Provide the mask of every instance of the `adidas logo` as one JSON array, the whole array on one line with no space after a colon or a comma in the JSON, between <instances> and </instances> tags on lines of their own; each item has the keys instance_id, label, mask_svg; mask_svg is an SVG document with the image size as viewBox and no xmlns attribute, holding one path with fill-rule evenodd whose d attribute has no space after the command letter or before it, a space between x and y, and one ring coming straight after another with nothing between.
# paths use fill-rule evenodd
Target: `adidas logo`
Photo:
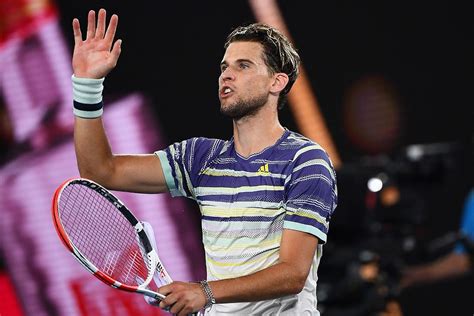
<instances>
[{"instance_id":1,"label":"adidas logo","mask_svg":"<svg viewBox=\"0 0 474 316\"><path fill-rule=\"evenodd\" d=\"M260 167L257 172L258 173L263 173L268 174L269 172L269 168L268 164L268 163L261 166Z\"/></svg>"}]
</instances>

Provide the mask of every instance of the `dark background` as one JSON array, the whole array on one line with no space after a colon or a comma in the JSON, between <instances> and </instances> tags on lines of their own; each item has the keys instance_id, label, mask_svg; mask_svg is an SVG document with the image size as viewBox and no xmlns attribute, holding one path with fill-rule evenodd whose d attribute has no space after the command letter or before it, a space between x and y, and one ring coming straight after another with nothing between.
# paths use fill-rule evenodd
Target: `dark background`
<instances>
[{"instance_id":1,"label":"dark background","mask_svg":"<svg viewBox=\"0 0 474 316\"><path fill-rule=\"evenodd\" d=\"M361 196L355 196L365 179L366 174L360 171L360 161L377 156L397 157L409 144L454 143L454 153L448 153L447 169L433 171L440 177L402 183L403 188L424 202L423 212L427 214L421 238L424 242L458 228L464 198L472 184L473 99L472 94L474 26L467 6L459 3L356 1L278 1L288 28L303 60L303 64L343 163L339 185L341 194L340 207L336 210L329 238L343 242L359 232L347 228L343 219L356 215L364 209L348 208L352 198L360 202ZM105 83L105 99L138 91L149 95L154 105L153 110L169 143L194 136L229 138L232 132L232 123L218 112L217 81L225 37L235 26L256 21L247 1L210 2L202 1L63 1L57 1L64 34L72 51L73 41L71 22L75 16L83 22L83 34L88 10L105 7L109 14L119 14L119 27L117 37L123 39L122 52L118 66L109 75ZM375 154L353 142L344 127L343 109L344 99L354 82L365 76L374 74L382 76L391 83L397 93L400 115L399 132L394 143ZM405 315L470 315L474 310L472 303L473 283L472 276L406 290L400 298ZM281 123L290 129L299 130L290 110L287 106L280 114ZM347 172L346 166L351 166L353 173Z\"/></svg>"}]
</instances>

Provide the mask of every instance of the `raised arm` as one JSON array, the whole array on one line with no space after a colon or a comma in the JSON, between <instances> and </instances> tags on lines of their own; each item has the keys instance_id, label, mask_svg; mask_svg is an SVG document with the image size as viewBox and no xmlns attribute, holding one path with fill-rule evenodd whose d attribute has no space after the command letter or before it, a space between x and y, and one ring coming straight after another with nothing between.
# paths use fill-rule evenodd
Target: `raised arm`
<instances>
[{"instance_id":1,"label":"raised arm","mask_svg":"<svg viewBox=\"0 0 474 316\"><path fill-rule=\"evenodd\" d=\"M102 111L102 80L116 66L121 50L121 40L114 41L116 31L118 23L118 16L114 14L110 19L108 27L106 27L106 11L102 9L98 12L97 23L95 11L90 10L88 16L87 33L85 41L81 32L79 20L74 18L73 22L74 42L75 42L72 63L74 73L73 80L75 121L74 130L74 139L76 155L79 171L81 176L98 182L108 188L118 190L149 193L166 191L167 189L159 160L154 154L142 155L114 155L108 141L101 117Z\"/></svg>"}]
</instances>

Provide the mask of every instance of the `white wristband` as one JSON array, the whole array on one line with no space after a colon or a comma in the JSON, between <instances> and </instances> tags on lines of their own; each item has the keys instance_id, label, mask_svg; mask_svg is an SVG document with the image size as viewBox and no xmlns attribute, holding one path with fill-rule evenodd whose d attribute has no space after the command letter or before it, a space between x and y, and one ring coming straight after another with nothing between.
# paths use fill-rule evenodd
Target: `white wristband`
<instances>
[{"instance_id":1,"label":"white wristband","mask_svg":"<svg viewBox=\"0 0 474 316\"><path fill-rule=\"evenodd\" d=\"M85 104L96 104L102 102L102 95L104 78L97 79L87 78L79 78L72 74L73 95L73 99L78 102Z\"/></svg>"},{"instance_id":2,"label":"white wristband","mask_svg":"<svg viewBox=\"0 0 474 316\"><path fill-rule=\"evenodd\" d=\"M73 97L74 102L73 103L74 106L73 111L74 115L83 118L95 118L100 117L103 113L102 93L103 89L103 84L104 78L97 79L87 78L79 78L72 75Z\"/></svg>"}]
</instances>

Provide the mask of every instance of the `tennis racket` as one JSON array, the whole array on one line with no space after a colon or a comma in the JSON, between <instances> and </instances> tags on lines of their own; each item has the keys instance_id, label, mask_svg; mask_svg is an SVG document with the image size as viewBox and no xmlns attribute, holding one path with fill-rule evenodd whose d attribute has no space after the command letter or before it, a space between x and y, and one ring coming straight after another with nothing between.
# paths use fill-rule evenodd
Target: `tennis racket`
<instances>
[{"instance_id":1,"label":"tennis racket","mask_svg":"<svg viewBox=\"0 0 474 316\"><path fill-rule=\"evenodd\" d=\"M152 245L151 240L155 236L149 236L144 228L144 223L139 221L133 214L116 196L100 185L92 181L82 178L77 178L66 181L57 188L53 197L52 214L57 233L65 246L82 265L97 278L106 284L117 289L132 292L139 293L159 301L166 297L156 291L158 286L171 283L172 280L162 264L157 252Z\"/></svg>"}]
</instances>

